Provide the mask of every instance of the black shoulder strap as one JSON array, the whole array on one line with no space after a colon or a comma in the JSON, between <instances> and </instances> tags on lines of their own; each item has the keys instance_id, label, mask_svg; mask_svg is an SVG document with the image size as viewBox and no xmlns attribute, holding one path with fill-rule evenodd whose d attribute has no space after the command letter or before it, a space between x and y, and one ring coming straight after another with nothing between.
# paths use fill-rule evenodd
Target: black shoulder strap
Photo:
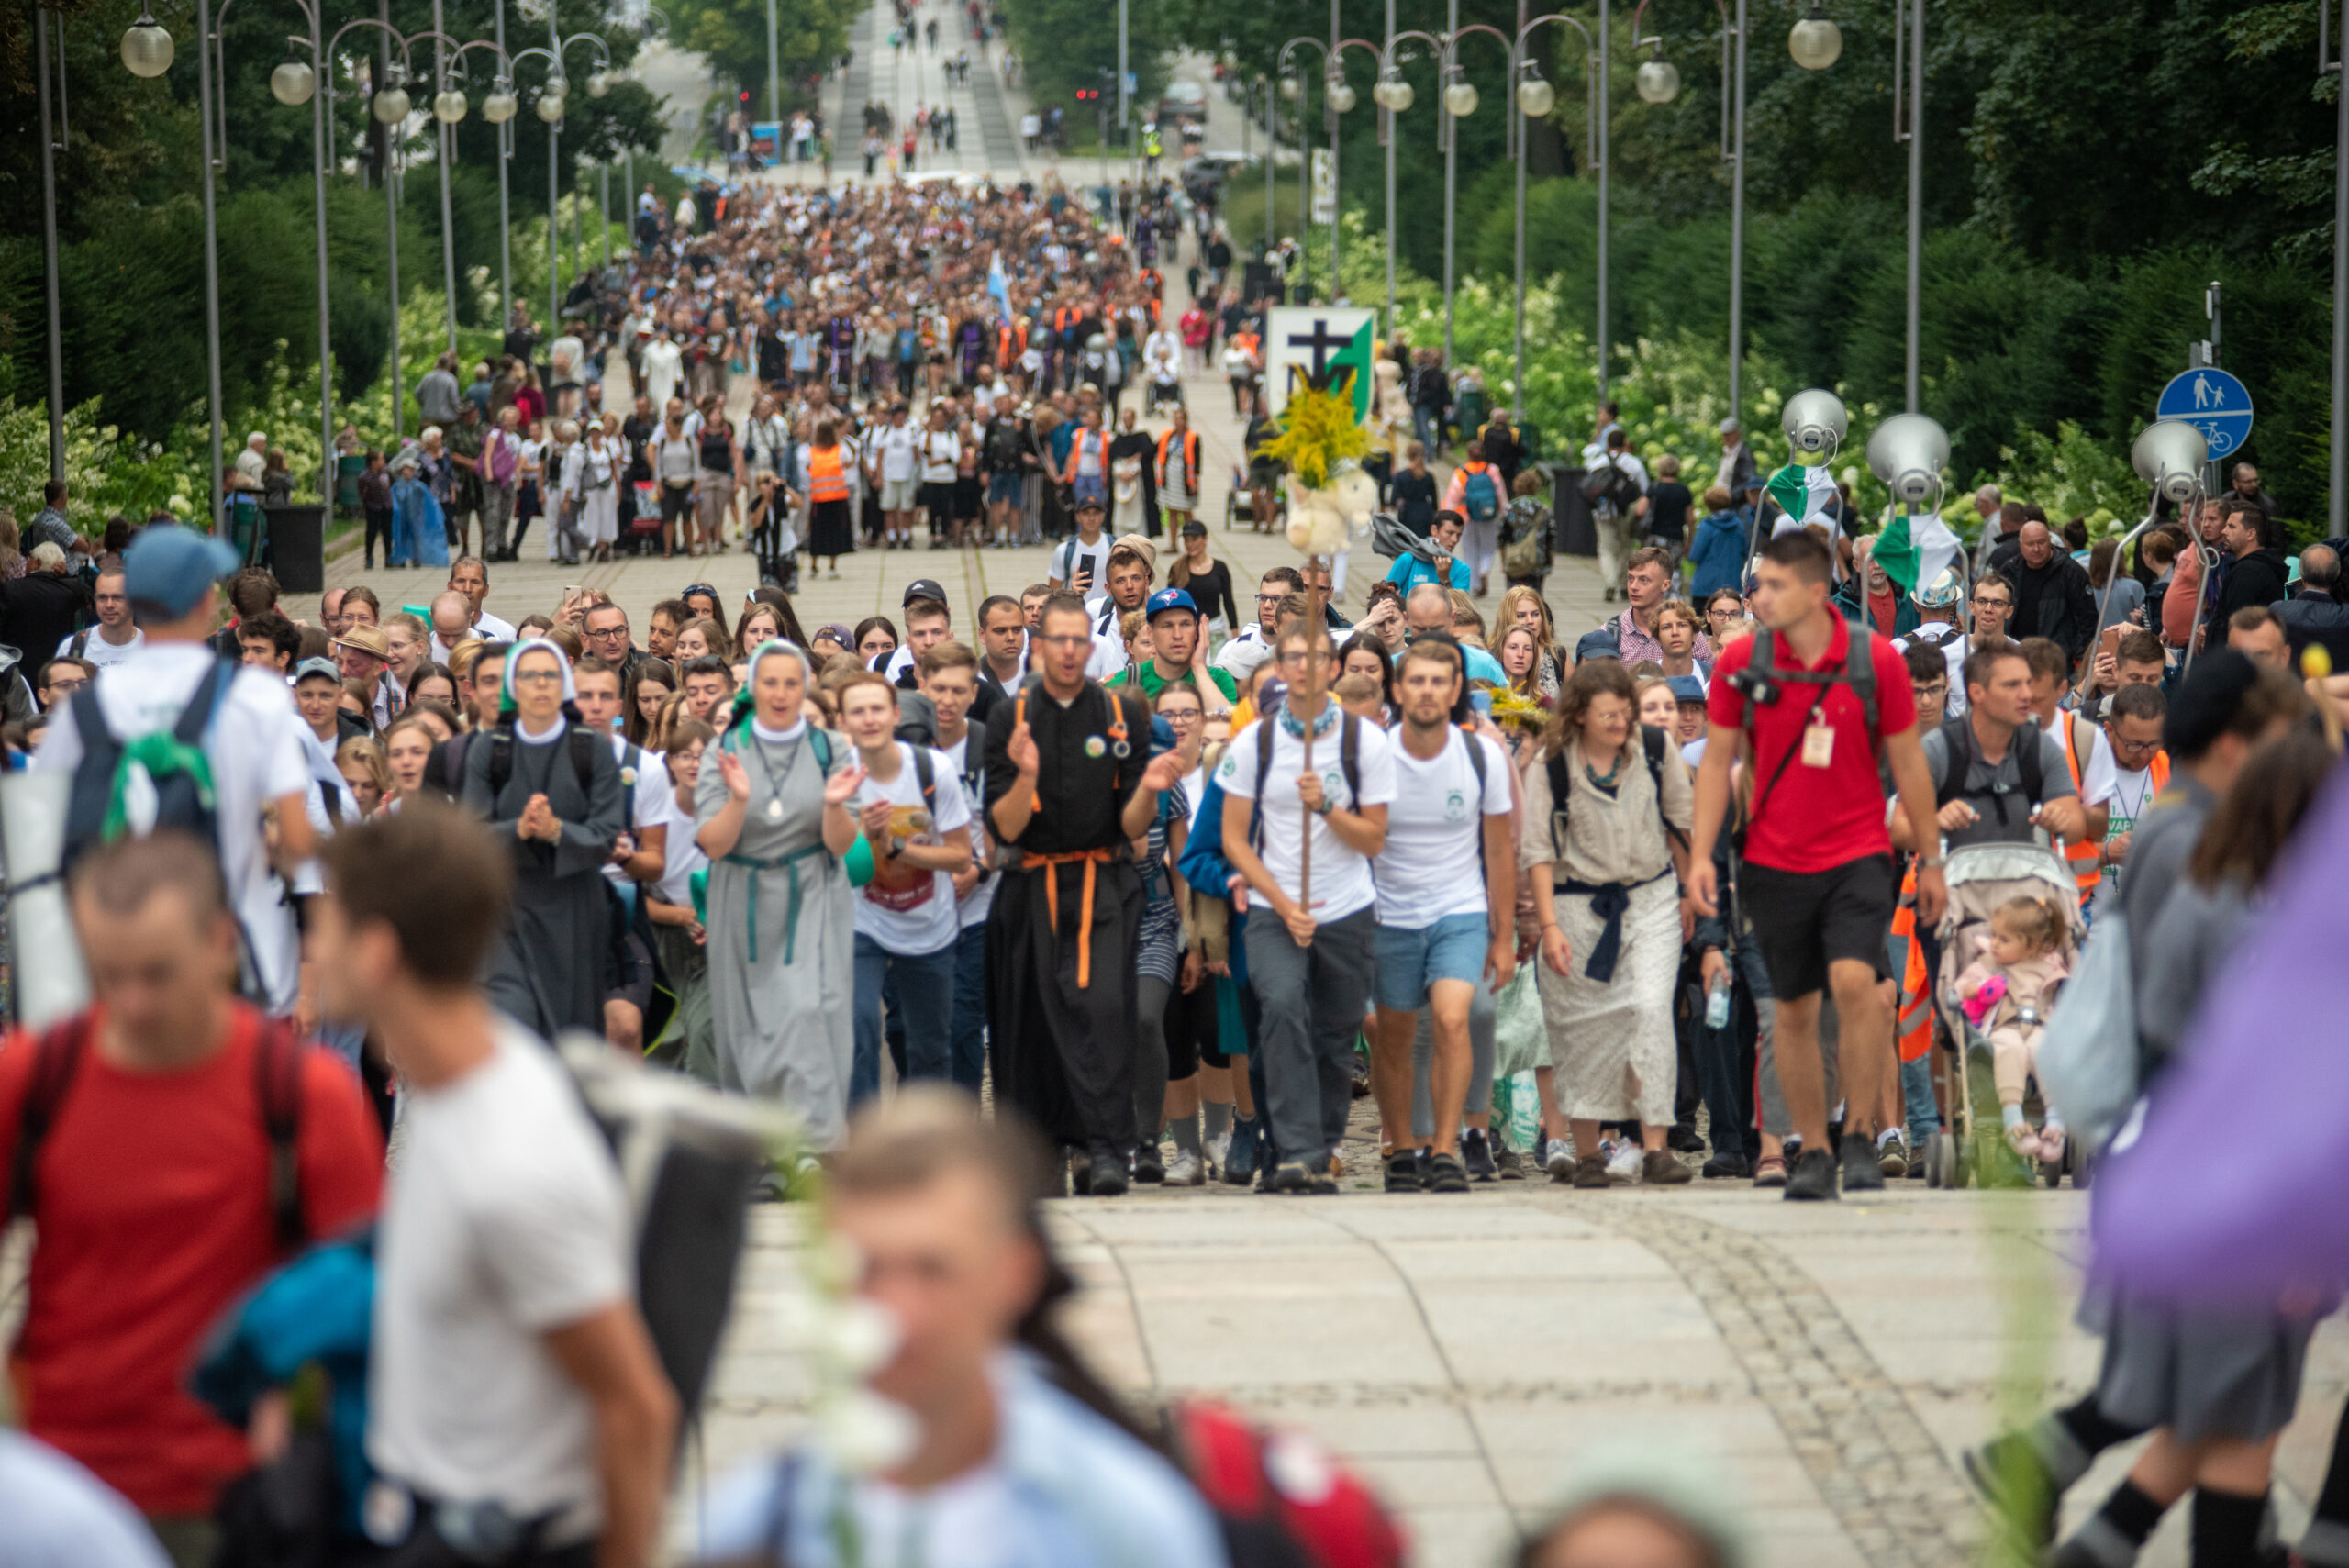
<instances>
[{"instance_id":1,"label":"black shoulder strap","mask_svg":"<svg viewBox=\"0 0 2349 1568\"><path fill-rule=\"evenodd\" d=\"M85 758L111 757L119 748L100 709L96 687L93 683L75 692L69 702Z\"/></svg>"},{"instance_id":2,"label":"black shoulder strap","mask_svg":"<svg viewBox=\"0 0 2349 1568\"><path fill-rule=\"evenodd\" d=\"M1549 755L1545 763L1552 797L1552 808L1550 828L1553 862L1563 862L1564 846L1564 831L1571 795L1572 780L1566 764L1563 742L1559 749Z\"/></svg>"},{"instance_id":3,"label":"black shoulder strap","mask_svg":"<svg viewBox=\"0 0 2349 1568\"><path fill-rule=\"evenodd\" d=\"M1862 703L1871 752L1880 751L1879 714L1873 651L1874 632L1862 625L1850 624L1847 632L1847 652L1843 678Z\"/></svg>"},{"instance_id":4,"label":"black shoulder strap","mask_svg":"<svg viewBox=\"0 0 2349 1568\"><path fill-rule=\"evenodd\" d=\"M492 807L512 776L514 765L514 736L511 718L501 717L490 732L491 749L487 775ZM462 772L456 783L460 795L462 788Z\"/></svg>"},{"instance_id":5,"label":"black shoulder strap","mask_svg":"<svg viewBox=\"0 0 2349 1568\"><path fill-rule=\"evenodd\" d=\"M1341 768L1350 792L1349 809L1359 812L1362 805L1359 766L1360 720L1353 713L1344 713L1341 722Z\"/></svg>"},{"instance_id":6,"label":"black shoulder strap","mask_svg":"<svg viewBox=\"0 0 2349 1568\"><path fill-rule=\"evenodd\" d=\"M596 752L601 744L601 738L573 717L569 728L570 755L578 783L584 795L591 794Z\"/></svg>"},{"instance_id":7,"label":"black shoulder strap","mask_svg":"<svg viewBox=\"0 0 2349 1568\"><path fill-rule=\"evenodd\" d=\"M2017 729L2011 742L2016 751L2019 777L2026 808L2035 807L2042 798L2044 775L2041 729L2034 719Z\"/></svg>"},{"instance_id":8,"label":"black shoulder strap","mask_svg":"<svg viewBox=\"0 0 2349 1568\"><path fill-rule=\"evenodd\" d=\"M1482 810L1481 800L1487 783L1488 764L1475 734L1464 727L1459 728L1478 788L1478 814Z\"/></svg>"},{"instance_id":9,"label":"black shoulder strap","mask_svg":"<svg viewBox=\"0 0 2349 1568\"><path fill-rule=\"evenodd\" d=\"M1277 721L1272 715L1265 715L1255 725L1259 745L1254 772L1254 798L1252 803L1251 833L1252 847L1261 847L1265 802L1264 797L1276 736Z\"/></svg>"},{"instance_id":10,"label":"black shoulder strap","mask_svg":"<svg viewBox=\"0 0 2349 1568\"><path fill-rule=\"evenodd\" d=\"M1935 806L1937 810L1964 793L1974 755L1970 725L1964 715L1954 715L1946 717L1941 728L1946 757L1945 773L1936 791Z\"/></svg>"},{"instance_id":11,"label":"black shoulder strap","mask_svg":"<svg viewBox=\"0 0 2349 1568\"><path fill-rule=\"evenodd\" d=\"M300 1191L297 1157L304 1046L291 1029L280 1021L264 1022L256 1047L256 1075L263 1124L270 1149L270 1201L276 1240L283 1251L296 1251L308 1240Z\"/></svg>"},{"instance_id":12,"label":"black shoulder strap","mask_svg":"<svg viewBox=\"0 0 2349 1568\"><path fill-rule=\"evenodd\" d=\"M1686 848L1688 842L1687 835L1664 815L1663 778L1667 740L1664 731L1658 727L1642 724L1641 728L1644 757L1655 793L1660 820L1668 837L1680 842Z\"/></svg>"},{"instance_id":13,"label":"black shoulder strap","mask_svg":"<svg viewBox=\"0 0 2349 1568\"><path fill-rule=\"evenodd\" d=\"M239 669L238 663L226 660L217 660L210 674L191 697L173 728L173 738L185 746L199 747L215 713Z\"/></svg>"},{"instance_id":14,"label":"black shoulder strap","mask_svg":"<svg viewBox=\"0 0 2349 1568\"><path fill-rule=\"evenodd\" d=\"M339 830L342 818L340 802L341 791L339 787L328 784L319 780L322 805L330 824Z\"/></svg>"},{"instance_id":15,"label":"black shoulder strap","mask_svg":"<svg viewBox=\"0 0 2349 1568\"><path fill-rule=\"evenodd\" d=\"M72 637L70 648L70 656L78 659L83 657L91 633L87 628L76 632Z\"/></svg>"},{"instance_id":16,"label":"black shoulder strap","mask_svg":"<svg viewBox=\"0 0 2349 1568\"><path fill-rule=\"evenodd\" d=\"M924 744L909 744L914 769L926 807L934 808L936 789L935 772L931 748Z\"/></svg>"},{"instance_id":17,"label":"black shoulder strap","mask_svg":"<svg viewBox=\"0 0 2349 1568\"><path fill-rule=\"evenodd\" d=\"M26 1097L22 1104L10 1179L7 1219L34 1217L37 1198L35 1189L38 1157L79 1067L87 1041L86 1015L63 1021L43 1032L35 1045L36 1057Z\"/></svg>"}]
</instances>

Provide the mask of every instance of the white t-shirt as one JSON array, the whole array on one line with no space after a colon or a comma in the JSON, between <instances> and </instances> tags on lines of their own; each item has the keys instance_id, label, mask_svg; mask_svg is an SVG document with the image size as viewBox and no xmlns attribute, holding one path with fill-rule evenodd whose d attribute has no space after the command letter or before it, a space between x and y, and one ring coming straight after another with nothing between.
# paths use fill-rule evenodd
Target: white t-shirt
<instances>
[{"instance_id":1,"label":"white t-shirt","mask_svg":"<svg viewBox=\"0 0 2349 1568\"><path fill-rule=\"evenodd\" d=\"M616 760L621 765L623 787L631 794L629 826L640 850L643 847L644 829L654 828L669 828L665 841L673 854L674 840L692 831L690 819L681 828L674 823L674 792L666 769L664 753L646 750L640 751L631 781L627 758L627 740L616 734L610 738ZM618 864L607 862L602 869L605 878L618 886L629 880Z\"/></svg>"},{"instance_id":2,"label":"white t-shirt","mask_svg":"<svg viewBox=\"0 0 2349 1568\"><path fill-rule=\"evenodd\" d=\"M1258 751L1269 731L1276 736L1261 809L1264 827L1259 852L1270 875L1286 895L1296 898L1299 883L1300 848L1308 817L1297 792L1303 763L1303 737L1290 734L1276 717L1248 726L1230 745L1217 773L1228 795L1254 800ZM1353 801L1341 762L1342 719L1315 738L1314 762L1327 800L1335 810L1392 804L1397 792L1393 742L1373 724L1360 723L1357 746L1362 797ZM1371 906L1376 897L1369 861L1342 841L1322 816L1310 818L1314 898L1309 911L1319 922L1334 921Z\"/></svg>"},{"instance_id":3,"label":"white t-shirt","mask_svg":"<svg viewBox=\"0 0 2349 1568\"><path fill-rule=\"evenodd\" d=\"M957 467L961 454L960 436L953 430L927 429L922 436L920 445L922 458L920 478L924 484L952 484L957 477Z\"/></svg>"},{"instance_id":4,"label":"white t-shirt","mask_svg":"<svg viewBox=\"0 0 2349 1568\"><path fill-rule=\"evenodd\" d=\"M87 629L86 644L77 655L72 649L74 639L82 633L71 634L60 642L53 658L81 657L103 672L124 662L145 643L143 629L134 627L129 642L119 646L106 640L103 628L95 625ZM38 676L38 668L26 672L28 677Z\"/></svg>"},{"instance_id":5,"label":"white t-shirt","mask_svg":"<svg viewBox=\"0 0 2349 1568\"><path fill-rule=\"evenodd\" d=\"M1910 646L1934 647L1941 651L1948 673L1948 687L1944 710L1945 717L1956 717L1968 711L1962 666L1971 649L1971 640L1953 624L1929 621L1893 641L1893 651L1903 652Z\"/></svg>"},{"instance_id":6,"label":"white t-shirt","mask_svg":"<svg viewBox=\"0 0 2349 1568\"><path fill-rule=\"evenodd\" d=\"M966 728L963 737L951 746L939 749L953 764L957 773L964 779L965 800L971 811L970 838L974 862L984 865L986 855L985 804L985 773L979 759L970 754L971 735ZM985 923L989 914L999 878L992 873L983 874L969 895L959 901L959 925L963 930Z\"/></svg>"},{"instance_id":7,"label":"white t-shirt","mask_svg":"<svg viewBox=\"0 0 2349 1568\"><path fill-rule=\"evenodd\" d=\"M1050 560L1047 578L1062 584L1068 592L1078 592L1077 578L1080 572L1089 566L1091 578L1082 591L1089 611L1097 617L1108 594L1108 560L1115 543L1106 528L1098 539L1091 545L1083 542L1080 536L1072 536L1055 548Z\"/></svg>"},{"instance_id":8,"label":"white t-shirt","mask_svg":"<svg viewBox=\"0 0 2349 1568\"><path fill-rule=\"evenodd\" d=\"M377 1470L426 1494L452 1502L495 1500L519 1516L564 1509L555 1540L601 1522L592 1404L554 1359L542 1338L629 1299L634 1273L630 1218L617 1167L551 1051L509 1019L498 1018L494 1055L456 1081L430 1090L409 1086L402 1105L403 1154L388 1183L378 1239L367 1452Z\"/></svg>"},{"instance_id":9,"label":"white t-shirt","mask_svg":"<svg viewBox=\"0 0 2349 1568\"><path fill-rule=\"evenodd\" d=\"M655 887L654 895L663 903L692 909L691 881L693 874L711 864L696 840L697 824L692 809L678 801L674 785L664 766L662 775L672 817L671 831L667 839L663 874Z\"/></svg>"},{"instance_id":10,"label":"white t-shirt","mask_svg":"<svg viewBox=\"0 0 2349 1568\"><path fill-rule=\"evenodd\" d=\"M880 428L871 438L869 445L878 457L881 477L885 481L912 481L916 475L916 455L918 445L918 434L910 425L901 426L890 425Z\"/></svg>"},{"instance_id":11,"label":"white t-shirt","mask_svg":"<svg viewBox=\"0 0 2349 1568\"><path fill-rule=\"evenodd\" d=\"M214 717L201 748L212 765L221 862L230 900L247 939L267 1007L273 1016L290 1013L296 999L299 947L293 911L269 860L261 820L263 805L289 796L307 796L311 775L302 721L284 677L249 666L239 670ZM114 736L127 740L172 728L217 661L206 645L175 641L143 644L95 685L101 712ZM79 729L67 717L48 726L33 767L72 773L83 756ZM133 826L139 823L139 801L131 802Z\"/></svg>"},{"instance_id":12,"label":"white t-shirt","mask_svg":"<svg viewBox=\"0 0 2349 1568\"><path fill-rule=\"evenodd\" d=\"M0 1429L0 1517L9 1523L3 1561L11 1568L168 1568L169 1562L145 1521L120 1496L75 1462L56 1450L17 1431Z\"/></svg>"},{"instance_id":13,"label":"white t-shirt","mask_svg":"<svg viewBox=\"0 0 2349 1568\"><path fill-rule=\"evenodd\" d=\"M1508 758L1491 740L1448 727L1445 747L1435 758L1421 762L1399 740L1391 736L1396 785L1384 848L1373 863L1380 925L1419 930L1453 915L1486 913L1489 904L1480 870L1483 862L1482 817L1508 817L1513 806ZM1482 747L1486 766L1478 807L1479 785L1469 747Z\"/></svg>"},{"instance_id":14,"label":"white t-shirt","mask_svg":"<svg viewBox=\"0 0 2349 1568\"><path fill-rule=\"evenodd\" d=\"M951 874L877 858L874 877L860 891L854 911L854 929L895 953L914 957L936 952L954 944L961 928ZM934 797L925 802L910 744L898 740L899 771L885 785L868 775L850 805L856 814L872 802L886 799L893 806L892 835L908 845L938 846L968 825L972 816L955 763L933 750Z\"/></svg>"}]
</instances>

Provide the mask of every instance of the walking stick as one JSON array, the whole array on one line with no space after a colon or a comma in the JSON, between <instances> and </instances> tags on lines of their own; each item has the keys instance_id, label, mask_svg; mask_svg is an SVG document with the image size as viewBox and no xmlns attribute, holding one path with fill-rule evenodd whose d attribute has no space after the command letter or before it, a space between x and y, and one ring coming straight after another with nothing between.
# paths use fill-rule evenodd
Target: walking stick
<instances>
[{"instance_id":1,"label":"walking stick","mask_svg":"<svg viewBox=\"0 0 2349 1568\"><path fill-rule=\"evenodd\" d=\"M1307 574L1308 585L1307 628L1308 642L1308 702L1320 692L1320 670L1313 634L1321 627L1325 613L1318 577L1319 555L1307 557ZM1301 829L1299 905L1310 915L1310 823L1307 821ZM1302 772L1308 774L1313 771L1313 727L1319 716L1317 707L1314 717L1304 724L1302 731L1303 752ZM1268 735L1264 744L1272 743Z\"/></svg>"}]
</instances>

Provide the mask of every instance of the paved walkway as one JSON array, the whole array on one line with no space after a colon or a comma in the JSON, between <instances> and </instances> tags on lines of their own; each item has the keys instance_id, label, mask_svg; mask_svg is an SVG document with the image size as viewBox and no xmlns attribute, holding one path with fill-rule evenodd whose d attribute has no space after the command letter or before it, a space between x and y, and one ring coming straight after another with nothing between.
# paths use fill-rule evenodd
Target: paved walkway
<instances>
[{"instance_id":1,"label":"paved walkway","mask_svg":"<svg viewBox=\"0 0 2349 1568\"><path fill-rule=\"evenodd\" d=\"M1903 1184L1875 1202L1796 1208L1740 1184L1586 1195L1535 1182L1447 1199L1351 1192L1331 1200L1271 1200L1215 1189L1052 1205L1052 1233L1086 1288L1068 1309L1074 1335L1118 1385L1145 1398L1201 1392L1320 1434L1374 1479L1410 1527L1419 1564L1495 1564L1513 1527L1531 1518L1580 1455L1619 1441L1665 1445L1715 1468L1761 1543L1761 1562L1787 1568L1960 1564L1976 1527L1954 1461L2008 1409L2032 1413L2092 1378L2097 1347L2070 1326L2086 1208L2075 1194L1931 1194ZM776 1307L797 1265L802 1212L763 1207L700 1443L672 1523L677 1544L690 1543L700 1477L787 1437L804 1413L806 1373ZM930 50L891 57L879 10L857 24L852 70L826 85L837 125L854 128L865 95L884 96L901 119L943 93L962 118L960 150L931 168L1043 178L1055 161L1024 159L1010 131L1026 103L974 54L970 88L943 88ZM941 578L964 628L979 598L1042 579L1045 550L853 554L837 579L807 577L796 605L805 624L897 613L907 580ZM606 587L641 627L651 603L703 580L735 602L755 581L740 550L705 562L632 561L562 570L537 559L496 569L489 604L507 619L552 607L568 582ZM2295 1530L2318 1482L2349 1377L2349 1338L2335 1321L2317 1337L2300 1417L2281 1446L2281 1510ZM1219 377L1193 376L1186 392L1208 454L1204 515L1240 583L1296 558L1284 540L1220 526L1241 431ZM1562 558L1548 588L1566 638L1602 618L1590 563ZM439 573L361 572L353 554L329 567L331 584L367 580L389 605L427 601ZM2184 1562L2182 1510L2146 1554L2149 1567ZM1364 550L1354 562L1346 600L1353 606L1386 563ZM2092 1505L2126 1466L2124 1449L2074 1496ZM1217 115L1217 146L1237 142L1236 113L1215 95ZM838 172L862 172L844 140Z\"/></svg>"}]
</instances>

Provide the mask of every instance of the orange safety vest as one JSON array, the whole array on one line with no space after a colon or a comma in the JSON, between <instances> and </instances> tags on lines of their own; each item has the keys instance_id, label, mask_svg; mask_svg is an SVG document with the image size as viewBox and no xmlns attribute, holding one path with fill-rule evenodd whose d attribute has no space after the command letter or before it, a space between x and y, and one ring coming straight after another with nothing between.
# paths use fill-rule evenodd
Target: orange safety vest
<instances>
[{"instance_id":1,"label":"orange safety vest","mask_svg":"<svg viewBox=\"0 0 2349 1568\"><path fill-rule=\"evenodd\" d=\"M1097 446L1103 478L1108 477L1108 462L1106 452L1106 431L1097 429L1089 431L1081 428L1074 434L1063 478L1072 483L1078 476L1080 461L1085 451L1087 436L1091 436Z\"/></svg>"},{"instance_id":2,"label":"orange safety vest","mask_svg":"<svg viewBox=\"0 0 2349 1568\"><path fill-rule=\"evenodd\" d=\"M1904 877L1890 929L1892 934L1906 939L1906 957L1895 1021L1898 1059L1906 1063L1922 1059L1931 1049L1932 1027L1932 977L1927 973L1921 945L1916 940L1914 899L1916 876L1913 860Z\"/></svg>"},{"instance_id":3,"label":"orange safety vest","mask_svg":"<svg viewBox=\"0 0 2349 1568\"><path fill-rule=\"evenodd\" d=\"M1196 430L1186 430L1184 434L1183 465L1184 489L1194 496L1197 495L1199 477L1199 436ZM1166 483L1167 464L1170 446L1177 432L1171 428L1159 439L1156 455L1156 471L1158 483L1163 485Z\"/></svg>"},{"instance_id":4,"label":"orange safety vest","mask_svg":"<svg viewBox=\"0 0 2349 1568\"><path fill-rule=\"evenodd\" d=\"M829 448L810 448L808 455L811 499L816 502L846 501L850 492L842 460L842 449L836 445Z\"/></svg>"},{"instance_id":5,"label":"orange safety vest","mask_svg":"<svg viewBox=\"0 0 2349 1568\"><path fill-rule=\"evenodd\" d=\"M2101 882L2100 844L2085 837L2081 841L2065 843L2063 853L2072 866L2080 900L2085 905ZM2080 716L2075 712L2060 714L2064 731L2065 755L2076 794L2083 788L2083 766L2077 752L2076 728Z\"/></svg>"}]
</instances>

